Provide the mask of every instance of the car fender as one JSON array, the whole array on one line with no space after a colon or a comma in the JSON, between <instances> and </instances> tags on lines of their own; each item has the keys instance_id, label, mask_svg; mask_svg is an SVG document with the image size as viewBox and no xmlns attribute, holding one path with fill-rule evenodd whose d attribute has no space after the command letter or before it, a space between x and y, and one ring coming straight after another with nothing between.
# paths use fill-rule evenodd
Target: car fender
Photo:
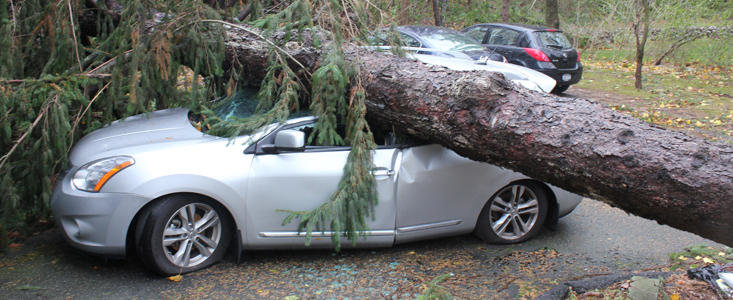
<instances>
[{"instance_id":1,"label":"car fender","mask_svg":"<svg viewBox=\"0 0 733 300\"><path fill-rule=\"evenodd\" d=\"M145 197L152 201L171 194L184 193L198 194L212 199L220 204L227 209L232 217L237 229L241 229L240 224L244 224L244 214L245 206L244 195L233 189L228 185L215 179L194 174L181 174L161 177L148 181L140 185L135 189L136 193ZM142 204L138 209L142 209Z\"/></svg>"}]
</instances>

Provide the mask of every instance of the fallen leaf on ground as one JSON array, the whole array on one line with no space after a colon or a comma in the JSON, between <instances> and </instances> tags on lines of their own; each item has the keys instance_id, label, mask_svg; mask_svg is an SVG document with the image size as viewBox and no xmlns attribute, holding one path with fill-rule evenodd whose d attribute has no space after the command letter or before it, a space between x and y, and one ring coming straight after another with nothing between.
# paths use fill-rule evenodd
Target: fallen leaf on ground
<instances>
[{"instance_id":1,"label":"fallen leaf on ground","mask_svg":"<svg viewBox=\"0 0 733 300\"><path fill-rule=\"evenodd\" d=\"M168 277L168 280L175 282L180 282L183 278L183 276L179 274L180 275L176 275Z\"/></svg>"}]
</instances>

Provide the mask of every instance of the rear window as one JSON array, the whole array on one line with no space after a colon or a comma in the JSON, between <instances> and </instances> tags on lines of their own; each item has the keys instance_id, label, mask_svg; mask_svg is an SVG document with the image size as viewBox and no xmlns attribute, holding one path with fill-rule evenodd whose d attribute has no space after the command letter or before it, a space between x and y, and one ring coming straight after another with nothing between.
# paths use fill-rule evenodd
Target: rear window
<instances>
[{"instance_id":1,"label":"rear window","mask_svg":"<svg viewBox=\"0 0 733 300\"><path fill-rule=\"evenodd\" d=\"M562 49L573 48L569 41L561 32L557 31L539 31L534 33L540 42L541 46L553 48Z\"/></svg>"}]
</instances>

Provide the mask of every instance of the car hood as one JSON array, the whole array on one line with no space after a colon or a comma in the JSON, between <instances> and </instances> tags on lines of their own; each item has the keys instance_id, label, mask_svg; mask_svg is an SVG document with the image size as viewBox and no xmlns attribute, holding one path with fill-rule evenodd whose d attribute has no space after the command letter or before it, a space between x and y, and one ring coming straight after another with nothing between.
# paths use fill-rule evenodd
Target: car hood
<instances>
[{"instance_id":1,"label":"car hood","mask_svg":"<svg viewBox=\"0 0 733 300\"><path fill-rule=\"evenodd\" d=\"M137 115L113 122L102 128L88 134L78 141L70 155L70 160L73 165L80 165L95 159L97 155L107 151L133 146L175 142L186 140L210 139L215 137L202 134L191 125L188 116L188 109L180 108L174 108Z\"/></svg>"},{"instance_id":2,"label":"car hood","mask_svg":"<svg viewBox=\"0 0 733 300\"><path fill-rule=\"evenodd\" d=\"M556 86L556 81L550 77L537 71L517 65L489 60L481 62L470 60L451 58L440 57L431 55L411 54L409 56L422 62L428 64L443 66L453 70L463 71L472 70L479 70L502 73L507 80L531 90L548 93Z\"/></svg>"}]
</instances>

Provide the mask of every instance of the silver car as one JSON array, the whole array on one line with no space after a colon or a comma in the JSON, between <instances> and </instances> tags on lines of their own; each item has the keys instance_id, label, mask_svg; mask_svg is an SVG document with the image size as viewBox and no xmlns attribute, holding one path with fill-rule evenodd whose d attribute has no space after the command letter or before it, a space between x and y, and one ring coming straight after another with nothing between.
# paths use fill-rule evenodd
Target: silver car
<instances>
[{"instance_id":1,"label":"silver car","mask_svg":"<svg viewBox=\"0 0 733 300\"><path fill-rule=\"evenodd\" d=\"M336 188L349 152L349 147L305 144L317 118L305 116L264 127L250 135L229 139L201 133L190 123L189 110L178 108L130 117L88 134L77 143L70 155L71 168L57 181L51 204L56 220L70 244L82 250L107 256L123 256L135 252L153 270L163 275L184 273L204 268L220 260L231 243L238 249L306 248L304 233L297 230L297 222L281 225L286 214L280 210L310 210L327 200ZM397 142L394 130L374 130L379 145L373 152L373 174L376 178L379 202L365 238L358 240L357 247L389 247L395 244L473 232L486 241L497 243L514 243L526 240L537 234L541 226L571 212L582 201L579 196L500 167L467 159L440 145ZM331 232L313 232L311 248L331 248Z\"/></svg>"}]
</instances>

